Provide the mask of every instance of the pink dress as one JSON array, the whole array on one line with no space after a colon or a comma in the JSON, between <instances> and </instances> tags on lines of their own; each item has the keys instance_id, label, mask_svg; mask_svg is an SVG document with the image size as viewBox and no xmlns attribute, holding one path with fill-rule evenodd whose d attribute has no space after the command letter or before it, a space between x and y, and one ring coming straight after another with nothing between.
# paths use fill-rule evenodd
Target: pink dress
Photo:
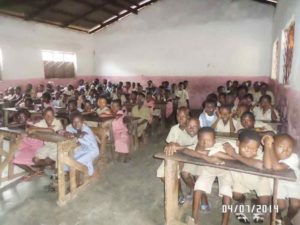
<instances>
[{"instance_id":1,"label":"pink dress","mask_svg":"<svg viewBox=\"0 0 300 225\"><path fill-rule=\"evenodd\" d=\"M119 111L118 111L117 115L122 115L118 118L113 120L112 123L112 130L114 138L115 151L119 153L129 153L129 139L128 130L126 126L123 121L124 116L124 112L121 110Z\"/></svg>"},{"instance_id":2,"label":"pink dress","mask_svg":"<svg viewBox=\"0 0 300 225\"><path fill-rule=\"evenodd\" d=\"M43 145L43 141L35 139L29 138L30 137L25 137L21 140L20 149L17 153L13 161L14 164L26 165L30 166L34 164L32 161L33 158L36 154L38 149L40 149Z\"/></svg>"}]
</instances>

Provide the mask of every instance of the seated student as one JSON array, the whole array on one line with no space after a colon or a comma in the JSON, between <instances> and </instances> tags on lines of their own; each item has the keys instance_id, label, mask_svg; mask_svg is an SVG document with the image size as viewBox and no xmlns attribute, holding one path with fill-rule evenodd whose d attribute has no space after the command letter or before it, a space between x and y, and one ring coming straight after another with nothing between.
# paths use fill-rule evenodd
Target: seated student
<instances>
[{"instance_id":1,"label":"seated student","mask_svg":"<svg viewBox=\"0 0 300 225\"><path fill-rule=\"evenodd\" d=\"M280 121L279 114L277 111L271 104L272 101L271 96L267 95L265 95L261 97L259 101L259 106L255 107L253 110L256 120L271 121Z\"/></svg>"},{"instance_id":2,"label":"seated student","mask_svg":"<svg viewBox=\"0 0 300 225\"><path fill-rule=\"evenodd\" d=\"M36 96L35 90L33 89L33 85L30 83L29 82L26 86L25 90L25 94L29 94L32 99L34 99Z\"/></svg>"},{"instance_id":3,"label":"seated student","mask_svg":"<svg viewBox=\"0 0 300 225\"><path fill-rule=\"evenodd\" d=\"M42 96L45 91L45 86L42 84L41 83L38 87L38 89L36 93L36 98L38 99L42 98Z\"/></svg>"},{"instance_id":4,"label":"seated student","mask_svg":"<svg viewBox=\"0 0 300 225\"><path fill-rule=\"evenodd\" d=\"M140 93L138 95L137 101L137 105L135 105L132 109L131 113L133 117L139 117L138 123L137 134L139 138L142 137L147 127L149 122L151 122L151 113L148 107L144 106L145 96L144 94ZM143 140L145 144L146 141L145 136Z\"/></svg>"},{"instance_id":5,"label":"seated student","mask_svg":"<svg viewBox=\"0 0 300 225\"><path fill-rule=\"evenodd\" d=\"M58 90L55 94L55 96L53 102L52 102L54 107L57 108L58 107L62 107L63 106L61 96L61 94Z\"/></svg>"},{"instance_id":6,"label":"seated student","mask_svg":"<svg viewBox=\"0 0 300 225\"><path fill-rule=\"evenodd\" d=\"M30 179L32 176L36 176L41 174L41 171L33 167L34 164L32 160L33 158L36 154L39 148L40 149L43 145L43 141L36 139L30 138L25 135L23 135L20 143L19 150L17 152L13 161L14 164L27 172L27 175L24 176L23 179L26 180ZM29 123L30 115L29 111L26 109L19 109L15 116L15 122L8 125L8 128L14 129L17 128L24 128L26 127L26 123Z\"/></svg>"},{"instance_id":7,"label":"seated student","mask_svg":"<svg viewBox=\"0 0 300 225\"><path fill-rule=\"evenodd\" d=\"M60 121L61 120L56 119L55 116L53 108L49 107L43 111L43 119L39 122L28 128L27 132L30 134L36 132L46 132L54 133L59 131L63 129L63 127ZM36 155L33 159L33 163L34 162L36 166L40 166L41 167L51 165L49 166L54 166L57 159L57 147L56 143L46 142L44 142L44 146L39 149Z\"/></svg>"},{"instance_id":8,"label":"seated student","mask_svg":"<svg viewBox=\"0 0 300 225\"><path fill-rule=\"evenodd\" d=\"M227 94L226 97L226 105L231 106L229 107L234 107L235 105L235 99L236 97L234 93L231 92Z\"/></svg>"},{"instance_id":9,"label":"seated student","mask_svg":"<svg viewBox=\"0 0 300 225\"><path fill-rule=\"evenodd\" d=\"M100 152L96 139L93 133L89 127L83 123L83 119L81 114L77 112L77 113L72 114L71 119L72 123L66 127L66 131L70 134L76 138L79 145L75 150L74 158L79 162L86 166L88 169L88 175L91 176L94 174L94 170L93 161L95 159L99 156Z\"/></svg>"},{"instance_id":10,"label":"seated student","mask_svg":"<svg viewBox=\"0 0 300 225\"><path fill-rule=\"evenodd\" d=\"M204 103L204 109L202 113L200 114L199 119L200 123L200 127L209 127L213 125L213 124L217 119L218 118L215 111L216 111L216 102L212 100L206 100Z\"/></svg>"},{"instance_id":11,"label":"seated student","mask_svg":"<svg viewBox=\"0 0 300 225\"><path fill-rule=\"evenodd\" d=\"M232 86L232 82L233 81L229 80L225 82L227 83L226 84L225 93L227 94L231 92Z\"/></svg>"},{"instance_id":12,"label":"seated student","mask_svg":"<svg viewBox=\"0 0 300 225\"><path fill-rule=\"evenodd\" d=\"M223 105L226 105L226 94L224 93L220 93L218 97L217 107L218 106L219 107Z\"/></svg>"},{"instance_id":13,"label":"seated student","mask_svg":"<svg viewBox=\"0 0 300 225\"><path fill-rule=\"evenodd\" d=\"M197 134L200 127L198 118L190 118L187 124L186 131L188 135L182 136L182 145L180 146L177 144L170 145L169 147L165 149L166 155L171 155L178 151L182 150L187 148L195 150L198 140ZM186 196L187 200L191 200L195 184L194 176L199 176L201 173L201 168L203 168L193 164L184 163L184 165L182 169L181 176L184 182L187 186L188 188L188 192ZM201 210L206 211L210 210L209 209L207 197L206 195L203 195L202 199Z\"/></svg>"},{"instance_id":14,"label":"seated student","mask_svg":"<svg viewBox=\"0 0 300 225\"><path fill-rule=\"evenodd\" d=\"M294 182L279 180L278 189L278 201L279 211L277 217L276 224L292 225L291 222L296 215L299 211L300 207L300 181L299 158L295 152L296 142L290 135L286 134L279 134L274 137L270 136L264 136L262 142L264 145L264 168L276 171L282 171L290 169L294 170L297 178L296 182ZM286 209L288 209L285 217L283 218L282 212ZM287 199L289 203L289 207L286 206Z\"/></svg>"},{"instance_id":15,"label":"seated student","mask_svg":"<svg viewBox=\"0 0 300 225\"><path fill-rule=\"evenodd\" d=\"M84 104L84 106L83 110L82 115L96 115L96 112L92 104L89 100L86 100Z\"/></svg>"},{"instance_id":16,"label":"seated student","mask_svg":"<svg viewBox=\"0 0 300 225\"><path fill-rule=\"evenodd\" d=\"M245 194L249 192L254 190L257 194L258 198L257 206L253 212L253 221L256 223L260 223L264 222L264 216L259 209L259 204L262 208L264 204L266 207L270 202L271 197L272 193L271 186L271 179L263 177L239 172L231 172L233 180L233 199L237 201L237 205L235 214L237 218L240 222L247 223L251 223L243 211L238 209L244 208L238 205L244 205L246 199ZM248 166L259 169L263 169L263 152L261 146L261 138L259 134L255 131L246 129L239 134L236 144L232 141L225 143L223 146L226 153L235 160L236 160Z\"/></svg>"},{"instance_id":17,"label":"seated student","mask_svg":"<svg viewBox=\"0 0 300 225\"><path fill-rule=\"evenodd\" d=\"M275 104L275 100L273 92L269 90L268 84L267 84L263 82L260 87L260 97L261 97L265 95L269 95L271 98L271 104L273 105Z\"/></svg>"},{"instance_id":18,"label":"seated student","mask_svg":"<svg viewBox=\"0 0 300 225\"><path fill-rule=\"evenodd\" d=\"M231 108L228 106L221 106L217 114L218 116L217 120L213 123L211 127L217 132L233 133L236 132L237 122L236 120L232 118Z\"/></svg>"},{"instance_id":19,"label":"seated student","mask_svg":"<svg viewBox=\"0 0 300 225\"><path fill-rule=\"evenodd\" d=\"M52 98L50 93L46 92L44 94L43 92L41 103L42 104L41 107L42 110L48 108L48 107L52 107L53 108Z\"/></svg>"},{"instance_id":20,"label":"seated student","mask_svg":"<svg viewBox=\"0 0 300 225\"><path fill-rule=\"evenodd\" d=\"M223 86L218 86L217 91L218 96L219 95L226 92L225 87Z\"/></svg>"},{"instance_id":21,"label":"seated student","mask_svg":"<svg viewBox=\"0 0 300 225\"><path fill-rule=\"evenodd\" d=\"M212 189L213 184L216 178L218 178L219 186L219 194L223 197L222 204L227 205L231 204L232 192L232 179L230 171L210 167L204 166L206 167L201 167L201 172L195 184L194 193L193 210L193 214L194 224L200 224L199 211L199 207L201 203L201 199L204 194L210 194ZM230 159L225 155L217 152L224 147L222 147L223 142L216 142L215 137L215 132L213 128L209 127L202 127L198 132L198 143L195 151L184 149L183 153L197 158L201 158L208 162L216 164L223 164L222 159ZM230 211L226 212L223 212L222 224L227 225L229 222Z\"/></svg>"},{"instance_id":22,"label":"seated student","mask_svg":"<svg viewBox=\"0 0 300 225\"><path fill-rule=\"evenodd\" d=\"M257 132L258 132L263 135L266 134L273 134L277 132L278 131L274 131L274 129L269 125L268 124L261 121L256 121L253 113L248 111L244 113L243 113L237 126L238 127L237 130L240 131L244 129L249 129L254 130Z\"/></svg>"},{"instance_id":23,"label":"seated student","mask_svg":"<svg viewBox=\"0 0 300 225\"><path fill-rule=\"evenodd\" d=\"M185 146L184 142L186 141L186 137L188 137L188 135L186 131L187 122L189 118L189 111L187 107L180 107L177 111L177 118L178 124L172 126L166 139L167 144L164 149L167 151L167 149L173 147L173 145L180 146ZM165 178L164 169L164 161L163 161L160 166L157 170L157 177L161 179L164 183L164 176ZM180 183L179 181L179 201L178 199L179 204L183 204L185 201L184 195L183 195ZM180 175L178 175L178 179L180 179Z\"/></svg>"},{"instance_id":24,"label":"seated student","mask_svg":"<svg viewBox=\"0 0 300 225\"><path fill-rule=\"evenodd\" d=\"M250 111L250 107L246 104L239 104L237 109L233 114L233 118L236 119L238 124L239 124L239 122L243 113ZM236 127L237 129L239 128L237 127Z\"/></svg>"},{"instance_id":25,"label":"seated student","mask_svg":"<svg viewBox=\"0 0 300 225\"><path fill-rule=\"evenodd\" d=\"M118 161L122 161L126 163L129 159L129 136L127 126L125 125L123 120L125 115L122 109L121 102L120 100L114 100L113 99L111 108L112 112L115 117L112 122L112 130L114 141L115 152L117 153L117 159Z\"/></svg>"},{"instance_id":26,"label":"seated student","mask_svg":"<svg viewBox=\"0 0 300 225\"><path fill-rule=\"evenodd\" d=\"M97 104L98 108L97 108L96 112L99 117L104 117L113 115L111 113L111 111L109 107L108 108L107 99L104 97L99 97L98 101L97 99Z\"/></svg>"}]
</instances>

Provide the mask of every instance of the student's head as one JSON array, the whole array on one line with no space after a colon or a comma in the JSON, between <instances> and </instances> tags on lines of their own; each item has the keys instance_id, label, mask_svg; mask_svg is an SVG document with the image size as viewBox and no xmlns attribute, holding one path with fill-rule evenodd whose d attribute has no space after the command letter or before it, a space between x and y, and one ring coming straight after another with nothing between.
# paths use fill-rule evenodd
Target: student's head
<instances>
[{"instance_id":1,"label":"student's head","mask_svg":"<svg viewBox=\"0 0 300 225\"><path fill-rule=\"evenodd\" d=\"M89 100L86 100L84 104L84 111L87 112L91 112L93 108L93 106Z\"/></svg>"},{"instance_id":2,"label":"student's head","mask_svg":"<svg viewBox=\"0 0 300 225\"><path fill-rule=\"evenodd\" d=\"M129 100L130 99L131 102L135 103L137 99L137 93L138 92L134 91L130 94Z\"/></svg>"},{"instance_id":3,"label":"student's head","mask_svg":"<svg viewBox=\"0 0 300 225\"><path fill-rule=\"evenodd\" d=\"M182 82L180 82L178 86L179 90L183 90L184 86Z\"/></svg>"},{"instance_id":4,"label":"student's head","mask_svg":"<svg viewBox=\"0 0 300 225\"><path fill-rule=\"evenodd\" d=\"M242 126L246 129L253 129L254 127L255 121L255 117L253 113L248 111L246 112L244 112L241 116L241 122Z\"/></svg>"},{"instance_id":5,"label":"student's head","mask_svg":"<svg viewBox=\"0 0 300 225\"><path fill-rule=\"evenodd\" d=\"M144 104L145 96L143 93L139 93L137 97L137 103L139 107L140 105L140 107Z\"/></svg>"},{"instance_id":6,"label":"student's head","mask_svg":"<svg viewBox=\"0 0 300 225\"><path fill-rule=\"evenodd\" d=\"M240 117L246 112L250 111L250 109L249 105L245 104L239 104L237 108L236 113L237 114L238 118L242 118Z\"/></svg>"},{"instance_id":7,"label":"student's head","mask_svg":"<svg viewBox=\"0 0 300 225\"><path fill-rule=\"evenodd\" d=\"M260 91L261 83L259 81L255 81L253 85L253 87L255 91L256 92Z\"/></svg>"},{"instance_id":8,"label":"student's head","mask_svg":"<svg viewBox=\"0 0 300 225\"><path fill-rule=\"evenodd\" d=\"M204 104L204 112L210 116L212 116L214 113L216 109L216 105L217 106L215 101L211 100L206 100Z\"/></svg>"},{"instance_id":9,"label":"student's head","mask_svg":"<svg viewBox=\"0 0 300 225\"><path fill-rule=\"evenodd\" d=\"M235 95L232 93L228 93L226 96L226 105L233 106L234 105Z\"/></svg>"},{"instance_id":10,"label":"student's head","mask_svg":"<svg viewBox=\"0 0 300 225\"><path fill-rule=\"evenodd\" d=\"M183 84L184 89L186 89L188 86L188 82L189 81L185 80L184 79Z\"/></svg>"},{"instance_id":11,"label":"student's head","mask_svg":"<svg viewBox=\"0 0 300 225\"><path fill-rule=\"evenodd\" d=\"M55 116L54 111L52 107L50 107L46 108L43 112L43 117L45 120L48 126L50 126L52 123L55 117L53 116Z\"/></svg>"},{"instance_id":12,"label":"student's head","mask_svg":"<svg viewBox=\"0 0 300 225\"><path fill-rule=\"evenodd\" d=\"M268 84L267 84L263 82L260 87L260 90L263 95L265 95L268 90Z\"/></svg>"},{"instance_id":13,"label":"student's head","mask_svg":"<svg viewBox=\"0 0 300 225\"><path fill-rule=\"evenodd\" d=\"M274 146L275 154L278 160L283 160L289 158L293 152L295 147L296 147L296 143L295 139L288 134L279 134L274 137Z\"/></svg>"},{"instance_id":14,"label":"student's head","mask_svg":"<svg viewBox=\"0 0 300 225\"><path fill-rule=\"evenodd\" d=\"M271 107L272 97L269 95L265 95L261 96L259 101L260 105L261 108L264 109L269 109Z\"/></svg>"},{"instance_id":15,"label":"student's head","mask_svg":"<svg viewBox=\"0 0 300 225\"><path fill-rule=\"evenodd\" d=\"M45 88L46 87L42 84L41 83L38 87L38 91L41 92L43 92Z\"/></svg>"},{"instance_id":16,"label":"student's head","mask_svg":"<svg viewBox=\"0 0 300 225\"><path fill-rule=\"evenodd\" d=\"M101 96L97 101L97 106L101 109L105 108L107 105L107 99L105 97Z\"/></svg>"},{"instance_id":17,"label":"student's head","mask_svg":"<svg viewBox=\"0 0 300 225\"><path fill-rule=\"evenodd\" d=\"M260 146L261 140L261 136L256 132L252 130L248 129L245 129L239 134L237 143L239 150L239 154L244 157L249 158L255 158L257 155L258 150Z\"/></svg>"},{"instance_id":18,"label":"student's head","mask_svg":"<svg viewBox=\"0 0 300 225\"><path fill-rule=\"evenodd\" d=\"M15 89L15 93L18 95L20 95L22 90L20 86L17 86Z\"/></svg>"},{"instance_id":19,"label":"student's head","mask_svg":"<svg viewBox=\"0 0 300 225\"><path fill-rule=\"evenodd\" d=\"M42 94L42 102L49 103L50 103L51 99L51 94L47 92L46 92Z\"/></svg>"},{"instance_id":20,"label":"student's head","mask_svg":"<svg viewBox=\"0 0 300 225\"><path fill-rule=\"evenodd\" d=\"M229 89L230 89L230 88L232 85L232 81L230 80L229 79L226 83L226 88Z\"/></svg>"},{"instance_id":21,"label":"student's head","mask_svg":"<svg viewBox=\"0 0 300 225\"><path fill-rule=\"evenodd\" d=\"M33 101L31 97L27 97L27 99L26 97L24 102L25 108L29 108L33 107Z\"/></svg>"},{"instance_id":22,"label":"student's head","mask_svg":"<svg viewBox=\"0 0 300 225\"><path fill-rule=\"evenodd\" d=\"M179 126L184 127L186 127L189 116L189 109L186 107L180 107L177 111L177 119Z\"/></svg>"},{"instance_id":23,"label":"student's head","mask_svg":"<svg viewBox=\"0 0 300 225\"><path fill-rule=\"evenodd\" d=\"M122 107L121 104L121 100L119 99L115 99L117 100L113 100L111 104L111 108L112 112L116 114L121 108Z\"/></svg>"},{"instance_id":24,"label":"student's head","mask_svg":"<svg viewBox=\"0 0 300 225\"><path fill-rule=\"evenodd\" d=\"M225 90L224 86L219 86L217 89L218 94L220 95L220 94L225 92Z\"/></svg>"},{"instance_id":25,"label":"student's head","mask_svg":"<svg viewBox=\"0 0 300 225\"><path fill-rule=\"evenodd\" d=\"M80 79L78 83L80 87L81 86L84 84L84 80L82 79Z\"/></svg>"},{"instance_id":26,"label":"student's head","mask_svg":"<svg viewBox=\"0 0 300 225\"><path fill-rule=\"evenodd\" d=\"M192 137L196 136L200 127L200 123L198 119L199 118L190 118L188 121L186 129L187 133Z\"/></svg>"},{"instance_id":27,"label":"student's head","mask_svg":"<svg viewBox=\"0 0 300 225\"><path fill-rule=\"evenodd\" d=\"M236 80L234 80L232 84L233 88L237 88L239 84L240 83Z\"/></svg>"},{"instance_id":28,"label":"student's head","mask_svg":"<svg viewBox=\"0 0 300 225\"><path fill-rule=\"evenodd\" d=\"M231 107L226 105L224 105L220 107L219 110L220 120L221 118L223 122L228 122L231 116Z\"/></svg>"},{"instance_id":29,"label":"student's head","mask_svg":"<svg viewBox=\"0 0 300 225\"><path fill-rule=\"evenodd\" d=\"M252 94L248 94L243 97L246 98L248 103L249 104L253 104L251 103L255 100L254 99Z\"/></svg>"},{"instance_id":30,"label":"student's head","mask_svg":"<svg viewBox=\"0 0 300 225\"><path fill-rule=\"evenodd\" d=\"M206 100L211 100L217 102L218 101L218 97L215 93L211 93L207 96Z\"/></svg>"},{"instance_id":31,"label":"student's head","mask_svg":"<svg viewBox=\"0 0 300 225\"><path fill-rule=\"evenodd\" d=\"M83 122L83 118L81 114L82 113L76 112L75 112L71 114L71 122L74 129L79 130L82 128Z\"/></svg>"},{"instance_id":32,"label":"student's head","mask_svg":"<svg viewBox=\"0 0 300 225\"><path fill-rule=\"evenodd\" d=\"M237 92L238 98L241 99L248 93L248 89L247 86L242 85L238 87Z\"/></svg>"},{"instance_id":33,"label":"student's head","mask_svg":"<svg viewBox=\"0 0 300 225\"><path fill-rule=\"evenodd\" d=\"M215 132L213 128L209 127L203 127L199 129L198 134L198 145L203 148L205 149L213 147L215 143Z\"/></svg>"},{"instance_id":34,"label":"student's head","mask_svg":"<svg viewBox=\"0 0 300 225\"><path fill-rule=\"evenodd\" d=\"M15 116L16 122L21 124L25 124L28 119L29 119L31 115L29 111L26 109L21 109L19 110L18 110Z\"/></svg>"},{"instance_id":35,"label":"student's head","mask_svg":"<svg viewBox=\"0 0 300 225\"><path fill-rule=\"evenodd\" d=\"M218 97L218 100L221 105L226 105L226 94L224 93L220 93Z\"/></svg>"},{"instance_id":36,"label":"student's head","mask_svg":"<svg viewBox=\"0 0 300 225\"><path fill-rule=\"evenodd\" d=\"M69 101L67 105L67 108L69 112L73 112L77 110L77 105L76 100L73 100L73 99Z\"/></svg>"},{"instance_id":37,"label":"student's head","mask_svg":"<svg viewBox=\"0 0 300 225\"><path fill-rule=\"evenodd\" d=\"M31 83L28 83L26 86L26 91L31 91L33 87Z\"/></svg>"}]
</instances>

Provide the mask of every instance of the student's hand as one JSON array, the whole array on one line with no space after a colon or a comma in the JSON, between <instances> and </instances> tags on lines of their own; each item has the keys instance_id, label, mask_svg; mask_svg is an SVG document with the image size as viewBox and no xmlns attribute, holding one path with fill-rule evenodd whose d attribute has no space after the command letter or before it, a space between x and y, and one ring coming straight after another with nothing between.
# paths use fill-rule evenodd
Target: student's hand
<instances>
[{"instance_id":1,"label":"student's hand","mask_svg":"<svg viewBox=\"0 0 300 225\"><path fill-rule=\"evenodd\" d=\"M274 142L274 138L270 135L265 135L264 137L263 135L262 141L261 141L264 146L268 147L272 147L272 146Z\"/></svg>"},{"instance_id":2,"label":"student's hand","mask_svg":"<svg viewBox=\"0 0 300 225\"><path fill-rule=\"evenodd\" d=\"M167 145L166 146L164 149L164 151L167 156L172 156L175 152L176 154L176 152L180 147L180 145L176 143L171 143Z\"/></svg>"},{"instance_id":3,"label":"student's hand","mask_svg":"<svg viewBox=\"0 0 300 225\"><path fill-rule=\"evenodd\" d=\"M237 153L236 154L235 150L230 143L227 142L223 144L223 147L226 153L230 156L234 158L234 157Z\"/></svg>"},{"instance_id":4,"label":"student's hand","mask_svg":"<svg viewBox=\"0 0 300 225\"><path fill-rule=\"evenodd\" d=\"M214 164L219 165L223 165L226 163L224 161L216 157L212 156L213 157L208 157L207 160L208 162Z\"/></svg>"}]
</instances>

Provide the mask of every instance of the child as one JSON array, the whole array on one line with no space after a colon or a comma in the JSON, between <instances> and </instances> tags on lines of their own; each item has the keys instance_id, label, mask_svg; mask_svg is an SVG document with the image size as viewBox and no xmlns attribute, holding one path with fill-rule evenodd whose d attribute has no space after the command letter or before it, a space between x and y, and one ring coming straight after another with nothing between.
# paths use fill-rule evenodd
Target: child
<instances>
[{"instance_id":1,"label":"child","mask_svg":"<svg viewBox=\"0 0 300 225\"><path fill-rule=\"evenodd\" d=\"M74 158L79 162L86 166L88 169L88 176L92 176L94 172L93 160L97 158L99 155L100 151L95 137L93 133L89 127L83 123L83 119L81 114L80 113L76 113L72 114L71 119L72 123L66 127L66 131L77 139L77 142L81 145L75 149L75 151Z\"/></svg>"},{"instance_id":2,"label":"child","mask_svg":"<svg viewBox=\"0 0 300 225\"><path fill-rule=\"evenodd\" d=\"M218 104L217 102L218 107L223 106L221 105L226 105L226 94L224 93L220 93L218 97Z\"/></svg>"},{"instance_id":3,"label":"child","mask_svg":"<svg viewBox=\"0 0 300 225\"><path fill-rule=\"evenodd\" d=\"M43 147L43 142L37 139L30 138L23 134L22 138L19 151L17 152L13 161L14 164L19 167L23 169L28 173L27 175L23 177L24 181L29 179L33 176L42 174L37 170L32 167L34 164L32 160L33 158L36 154L39 148ZM17 128L25 128L26 124L30 118L30 114L28 110L26 109L21 109L16 113L15 118L16 122L8 125L8 127L12 129Z\"/></svg>"},{"instance_id":4,"label":"child","mask_svg":"<svg viewBox=\"0 0 300 225\"><path fill-rule=\"evenodd\" d=\"M216 102L211 100L206 100L204 103L204 111L200 114L199 119L200 123L200 127L209 127L213 125L213 124L217 119L218 118L215 112L216 110Z\"/></svg>"},{"instance_id":5,"label":"child","mask_svg":"<svg viewBox=\"0 0 300 225\"><path fill-rule=\"evenodd\" d=\"M52 100L51 95L51 94L47 92L46 92L42 94L42 106L41 108L42 110L48 108L48 107L52 107L53 109L53 104L51 98Z\"/></svg>"},{"instance_id":6,"label":"child","mask_svg":"<svg viewBox=\"0 0 300 225\"><path fill-rule=\"evenodd\" d=\"M178 107L185 106L185 107L189 107L189 95L187 90L185 88L184 90L184 85L181 81L179 84L179 89L176 94L176 96L178 100Z\"/></svg>"},{"instance_id":7,"label":"child","mask_svg":"<svg viewBox=\"0 0 300 225\"><path fill-rule=\"evenodd\" d=\"M264 161L264 165L266 169L271 169L277 171L282 171L290 169L294 170L297 178L296 182L285 181L279 180L278 189L278 201L279 211L276 222L278 224L283 224L282 221L286 225L292 225L291 221L295 217L298 212L300 208L300 180L299 159L298 155L293 151L295 151L296 143L294 139L290 135L286 134L279 134L274 137L270 136L264 136L262 142L265 148ZM282 218L282 212L287 208L286 204L286 200L289 200L289 205L286 217Z\"/></svg>"},{"instance_id":8,"label":"child","mask_svg":"<svg viewBox=\"0 0 300 225\"><path fill-rule=\"evenodd\" d=\"M260 145L261 141L260 135L256 132L252 130L245 129L239 134L237 144L227 142L223 145L224 149L229 156L238 161L248 166L253 167L259 169L263 169L263 153ZM252 175L239 172L231 172L233 180L233 199L237 201L237 205L244 205L246 199L245 194L253 190L255 191L258 197L258 205L268 205L272 194L271 185L271 180L267 178L255 175ZM240 222L247 223L251 223L243 211L236 211L235 214L237 218ZM264 220L264 215L256 210L255 210L253 214L253 221L256 223L262 223ZM237 210L243 207L236 207Z\"/></svg>"},{"instance_id":9,"label":"child","mask_svg":"<svg viewBox=\"0 0 300 225\"><path fill-rule=\"evenodd\" d=\"M217 132L233 133L236 132L237 122L236 120L232 118L231 108L228 106L224 106L224 105L220 107L217 120L213 123L211 127Z\"/></svg>"},{"instance_id":10,"label":"child","mask_svg":"<svg viewBox=\"0 0 300 225\"><path fill-rule=\"evenodd\" d=\"M278 121L280 120L279 115L277 111L271 104L272 100L271 96L267 95L265 95L261 97L259 101L259 106L255 107L253 110L256 120L271 121Z\"/></svg>"},{"instance_id":11,"label":"child","mask_svg":"<svg viewBox=\"0 0 300 225\"><path fill-rule=\"evenodd\" d=\"M112 122L112 134L113 132L115 150L117 154L117 160L120 161L123 157L123 162L126 163L129 159L129 139L128 130L126 126L123 121L124 117L124 113L122 109L121 102L120 100L113 100L111 108L112 112L115 117Z\"/></svg>"},{"instance_id":12,"label":"child","mask_svg":"<svg viewBox=\"0 0 300 225\"><path fill-rule=\"evenodd\" d=\"M240 121L241 117L243 114L244 113L250 111L250 107L246 104L239 104L236 111L235 112L234 114L233 112L233 117L238 121ZM238 128L237 126L236 128Z\"/></svg>"},{"instance_id":13,"label":"child","mask_svg":"<svg viewBox=\"0 0 300 225\"><path fill-rule=\"evenodd\" d=\"M97 108L96 112L100 118L101 117L111 116L111 112L108 106L107 105L107 99L104 97L100 97L97 101L98 110Z\"/></svg>"},{"instance_id":14,"label":"child","mask_svg":"<svg viewBox=\"0 0 300 225\"><path fill-rule=\"evenodd\" d=\"M193 211L193 218L196 225L200 223L199 212L199 206L201 203L201 199L204 194L211 194L212 186L216 178L218 178L219 186L219 193L223 198L222 205L227 205L231 204L232 192L232 180L231 173L225 170L209 167L201 167L201 172L195 184L194 192ZM198 143L195 151L187 150L183 150L184 153L197 158L201 158L211 163L218 164L224 164L219 158L227 159L229 158L218 152L217 151L215 155L212 151L222 149L222 142L216 143L215 136L215 132L213 128L209 127L204 127L199 130L198 135ZM223 212L222 225L227 225L229 222L230 211L226 211L228 212Z\"/></svg>"},{"instance_id":15,"label":"child","mask_svg":"<svg viewBox=\"0 0 300 225\"><path fill-rule=\"evenodd\" d=\"M44 110L43 115L43 119L39 122L28 128L27 132L30 134L36 132L55 133L63 129L63 127L60 121L54 117L54 112L53 108L49 107ZM57 159L57 147L56 143L46 142L44 142L44 146L39 149L36 155L33 159L33 163L34 162L36 166L42 166L40 167L51 165L49 166L54 166Z\"/></svg>"},{"instance_id":16,"label":"child","mask_svg":"<svg viewBox=\"0 0 300 225\"><path fill-rule=\"evenodd\" d=\"M256 131L259 132L275 132L271 126L261 121L256 121L255 118L254 114L251 112L248 111L243 113L240 119L240 123L238 126L237 130L247 129L251 129Z\"/></svg>"}]
</instances>

